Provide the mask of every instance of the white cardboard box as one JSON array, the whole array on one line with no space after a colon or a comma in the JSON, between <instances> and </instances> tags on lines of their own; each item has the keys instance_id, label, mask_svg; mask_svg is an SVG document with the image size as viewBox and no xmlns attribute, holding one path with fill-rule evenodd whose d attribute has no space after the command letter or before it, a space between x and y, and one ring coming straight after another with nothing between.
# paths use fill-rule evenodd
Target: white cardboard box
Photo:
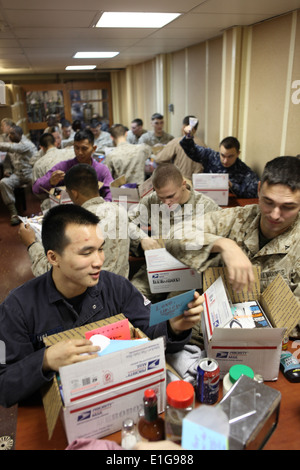
<instances>
[{"instance_id":1,"label":"white cardboard box","mask_svg":"<svg viewBox=\"0 0 300 470\"><path fill-rule=\"evenodd\" d=\"M194 190L198 191L204 194L214 200L218 205L223 206L227 206L228 204L229 191L228 182L228 174L201 173L197 173L192 175L192 179L193 185Z\"/></svg>"},{"instance_id":2,"label":"white cardboard box","mask_svg":"<svg viewBox=\"0 0 300 470\"><path fill-rule=\"evenodd\" d=\"M261 295L260 290L260 271L255 269L256 282L251 292L245 290L239 294L234 292L228 282L225 268L210 268L203 274L203 285L205 304L202 320L202 328L204 336L205 348L207 356L216 359L220 367L220 374L222 378L228 372L230 367L235 364L245 364L252 368L256 373L261 374L266 381L272 381L278 379L282 341L285 335L289 333L299 320L300 316L300 307L294 295L280 275L279 274ZM258 300L273 327L274 328L222 328L217 325L209 305L214 302L213 293L208 290L219 277L221 276L230 298L233 303L244 302L250 300ZM221 303L220 308L229 308L222 304L222 297L219 293L215 299Z\"/></svg>"},{"instance_id":3,"label":"white cardboard box","mask_svg":"<svg viewBox=\"0 0 300 470\"><path fill-rule=\"evenodd\" d=\"M128 188L120 187L126 183L126 179L124 175L122 175L111 183L110 187L112 198L112 202L123 203L127 205L127 209L134 204L138 204L141 198L151 193L153 189L151 178L148 179L136 188Z\"/></svg>"},{"instance_id":4,"label":"white cardboard box","mask_svg":"<svg viewBox=\"0 0 300 470\"><path fill-rule=\"evenodd\" d=\"M152 293L160 293L194 289L198 289L202 287L202 282L201 275L195 270L186 266L174 257L164 248L158 248L160 249L149 250L145 251L145 256L147 268L147 272L150 289Z\"/></svg>"},{"instance_id":5,"label":"white cardboard box","mask_svg":"<svg viewBox=\"0 0 300 470\"><path fill-rule=\"evenodd\" d=\"M69 443L78 438L99 438L120 430L124 419L130 417L137 419L139 410L143 407L143 391L150 387L156 390L158 397L158 413L164 412L165 402L166 372L163 337L136 346L81 363L63 367L60 371L60 384L56 377L53 381L44 391L43 400L46 416L49 438L51 438L57 420L60 415L64 424L67 437ZM49 346L65 339L84 337L84 333L126 318L121 314L114 317L78 328L70 330L45 338L45 344ZM131 326L132 337L145 337L145 335Z\"/></svg>"}]
</instances>

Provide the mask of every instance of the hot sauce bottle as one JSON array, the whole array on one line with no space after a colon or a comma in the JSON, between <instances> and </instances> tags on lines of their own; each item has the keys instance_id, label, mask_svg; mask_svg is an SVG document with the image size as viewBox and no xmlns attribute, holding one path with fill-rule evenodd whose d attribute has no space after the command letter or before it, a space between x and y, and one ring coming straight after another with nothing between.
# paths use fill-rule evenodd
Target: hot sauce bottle
<instances>
[{"instance_id":1,"label":"hot sauce bottle","mask_svg":"<svg viewBox=\"0 0 300 470\"><path fill-rule=\"evenodd\" d=\"M157 405L157 397L155 391L152 389L147 389L144 393L144 416L141 416L138 423L138 431L142 439L149 441L156 441L163 440L165 436L164 429L164 420L158 416Z\"/></svg>"}]
</instances>

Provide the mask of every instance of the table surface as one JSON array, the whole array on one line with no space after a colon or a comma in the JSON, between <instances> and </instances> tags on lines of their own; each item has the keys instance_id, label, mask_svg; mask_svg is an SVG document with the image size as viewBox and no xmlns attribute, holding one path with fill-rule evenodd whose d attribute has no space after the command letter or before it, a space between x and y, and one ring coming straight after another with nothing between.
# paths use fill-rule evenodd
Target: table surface
<instances>
[{"instance_id":1,"label":"table surface","mask_svg":"<svg viewBox=\"0 0 300 470\"><path fill-rule=\"evenodd\" d=\"M299 440L300 418L300 383L290 383L280 371L278 381L270 382L265 382L265 384L281 392L281 400L279 416L279 421L277 427L264 448L266 450L299 450L300 446ZM16 437L15 450L62 450L66 448L68 444L62 423L59 418L51 440L48 439L45 416L41 403L18 406L17 417ZM120 444L121 438L121 433L117 432L104 438L112 440ZM289 342L289 349L295 353L294 343ZM221 382L220 393L220 400L222 397L222 384ZM298 348L300 355L300 342Z\"/></svg>"},{"instance_id":2,"label":"table surface","mask_svg":"<svg viewBox=\"0 0 300 470\"><path fill-rule=\"evenodd\" d=\"M18 450L62 450L66 448L68 444L62 422L59 418L51 440L49 440L47 430L44 410L41 402L20 405L13 408L16 417L17 415L15 449ZM290 383L280 371L278 381L270 382L266 382L265 384L281 392L281 401L279 417L279 421L277 427L264 448L266 450L299 450L300 446L299 439L300 411L300 383ZM257 203L258 199L239 199L234 196L230 196L228 207L245 206L243 205ZM103 438L112 440L120 444L121 440L121 435L120 431ZM293 352L295 352L294 344L290 340L289 349ZM220 388L220 400L222 396L222 382ZM298 348L300 356L300 344Z\"/></svg>"}]
</instances>

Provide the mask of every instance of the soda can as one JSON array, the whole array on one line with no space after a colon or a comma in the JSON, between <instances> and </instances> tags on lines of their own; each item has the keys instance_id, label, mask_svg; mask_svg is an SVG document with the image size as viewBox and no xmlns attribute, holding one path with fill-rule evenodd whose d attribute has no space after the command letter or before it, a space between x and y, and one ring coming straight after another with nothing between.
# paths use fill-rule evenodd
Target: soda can
<instances>
[{"instance_id":1,"label":"soda can","mask_svg":"<svg viewBox=\"0 0 300 470\"><path fill-rule=\"evenodd\" d=\"M218 363L215 359L209 358L204 358L199 361L197 368L197 373L196 394L197 400L202 403L209 404L213 404L217 402L219 394L219 389L220 369Z\"/></svg>"}]
</instances>

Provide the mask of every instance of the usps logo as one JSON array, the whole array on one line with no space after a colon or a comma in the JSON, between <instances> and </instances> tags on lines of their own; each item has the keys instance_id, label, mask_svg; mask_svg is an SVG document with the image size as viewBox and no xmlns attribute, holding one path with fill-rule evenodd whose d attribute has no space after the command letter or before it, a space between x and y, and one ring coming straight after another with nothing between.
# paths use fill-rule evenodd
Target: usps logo
<instances>
[{"instance_id":1,"label":"usps logo","mask_svg":"<svg viewBox=\"0 0 300 470\"><path fill-rule=\"evenodd\" d=\"M91 411L86 411L88 412L85 412L79 415L77 419L78 422L84 421L90 418L91 416Z\"/></svg>"},{"instance_id":2,"label":"usps logo","mask_svg":"<svg viewBox=\"0 0 300 470\"><path fill-rule=\"evenodd\" d=\"M221 352L220 352L216 354L216 358L221 359L227 359L228 357L228 352L223 351Z\"/></svg>"},{"instance_id":3,"label":"usps logo","mask_svg":"<svg viewBox=\"0 0 300 470\"><path fill-rule=\"evenodd\" d=\"M153 279L157 279L159 276L159 274L153 274L152 277Z\"/></svg>"},{"instance_id":4,"label":"usps logo","mask_svg":"<svg viewBox=\"0 0 300 470\"><path fill-rule=\"evenodd\" d=\"M159 359L155 360L149 361L148 366L148 370L154 369L159 366L159 364L160 360Z\"/></svg>"}]
</instances>

